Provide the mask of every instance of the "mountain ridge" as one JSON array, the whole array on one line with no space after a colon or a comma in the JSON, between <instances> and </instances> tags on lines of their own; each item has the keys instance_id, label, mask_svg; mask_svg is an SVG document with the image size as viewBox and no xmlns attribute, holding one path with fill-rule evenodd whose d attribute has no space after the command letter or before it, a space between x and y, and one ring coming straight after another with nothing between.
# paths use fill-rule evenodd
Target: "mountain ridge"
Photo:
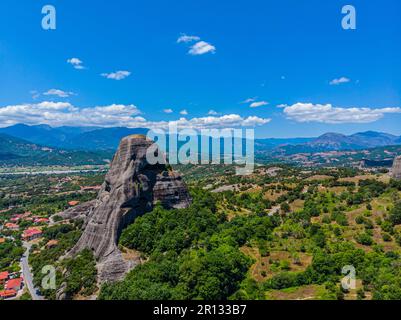
<instances>
[{"instance_id":1,"label":"mountain ridge","mask_svg":"<svg viewBox=\"0 0 401 320\"><path fill-rule=\"evenodd\" d=\"M22 124L18 124L13 126L5 128L0 128L0 134L4 134L30 142L39 145L69 150L92 151L115 151L120 141L123 137L135 134L146 134L150 129L142 128L137 128L115 127L108 128L90 127L60 127L54 128L46 125L30 126ZM401 145L401 137L383 132L367 131L347 135L339 133L331 132L326 133L318 137L302 138L273 138L255 139L255 150L264 151L277 149L287 152L313 152L336 151L371 148L395 145Z\"/></svg>"},{"instance_id":2,"label":"mountain ridge","mask_svg":"<svg viewBox=\"0 0 401 320\"><path fill-rule=\"evenodd\" d=\"M66 150L40 145L15 137L1 133L0 134L0 166L21 165L41 165L63 165L67 166L76 165L86 165L90 164L95 165L99 165L106 164L111 155L104 152L76 151L70 150Z\"/></svg>"}]
</instances>

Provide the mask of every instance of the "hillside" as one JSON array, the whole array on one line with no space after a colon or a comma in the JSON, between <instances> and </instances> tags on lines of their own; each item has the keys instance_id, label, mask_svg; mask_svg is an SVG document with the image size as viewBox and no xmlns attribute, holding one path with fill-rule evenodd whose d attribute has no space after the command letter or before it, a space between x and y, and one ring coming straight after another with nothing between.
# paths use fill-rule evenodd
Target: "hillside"
<instances>
[{"instance_id":1,"label":"hillside","mask_svg":"<svg viewBox=\"0 0 401 320\"><path fill-rule=\"evenodd\" d=\"M5 128L0 128L0 134L4 134L18 138L35 144L48 146L56 148L75 150L85 150L89 151L100 150L115 150L118 146L119 141L124 137L133 134L146 134L148 129L112 128L84 127L61 127L55 128L45 125L30 126L22 124L18 124L13 126Z\"/></svg>"},{"instance_id":2,"label":"hillside","mask_svg":"<svg viewBox=\"0 0 401 320\"><path fill-rule=\"evenodd\" d=\"M308 146L315 148L330 150L345 150L371 148L385 146L394 145L398 144L399 137L385 133L369 131L367 132L358 133L348 136L336 133L328 133L306 144Z\"/></svg>"},{"instance_id":3,"label":"hillside","mask_svg":"<svg viewBox=\"0 0 401 320\"><path fill-rule=\"evenodd\" d=\"M40 166L47 165L60 165L71 166L75 165L102 164L106 164L106 159L110 159L111 153L104 152L71 151L47 147L36 144L4 134L0 134L0 166L12 166L16 165L21 166L32 166L36 165Z\"/></svg>"},{"instance_id":4,"label":"hillside","mask_svg":"<svg viewBox=\"0 0 401 320\"><path fill-rule=\"evenodd\" d=\"M63 144L67 148L72 148L80 150L111 150L115 151L117 148L121 139L127 136L137 134L147 134L148 129L144 129L138 128L139 129L121 128L105 128L99 129L82 133L71 138Z\"/></svg>"}]
</instances>

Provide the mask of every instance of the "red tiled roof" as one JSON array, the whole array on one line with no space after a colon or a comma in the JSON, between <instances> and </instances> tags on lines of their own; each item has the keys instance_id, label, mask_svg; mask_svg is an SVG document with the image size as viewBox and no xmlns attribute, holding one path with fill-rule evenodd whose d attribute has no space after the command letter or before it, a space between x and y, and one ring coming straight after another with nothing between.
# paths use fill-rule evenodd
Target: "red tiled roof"
<instances>
[{"instance_id":1,"label":"red tiled roof","mask_svg":"<svg viewBox=\"0 0 401 320\"><path fill-rule=\"evenodd\" d=\"M1 272L0 275L0 280L7 280L9 276L9 274L6 270L6 272Z\"/></svg>"},{"instance_id":2,"label":"red tiled roof","mask_svg":"<svg viewBox=\"0 0 401 320\"><path fill-rule=\"evenodd\" d=\"M51 240L45 245L48 247L54 246L58 245L59 241L57 240Z\"/></svg>"},{"instance_id":3,"label":"red tiled roof","mask_svg":"<svg viewBox=\"0 0 401 320\"><path fill-rule=\"evenodd\" d=\"M8 290L0 291L0 297L3 298L8 298L13 297L17 295L17 292L15 290L11 289L12 290Z\"/></svg>"},{"instance_id":4,"label":"red tiled roof","mask_svg":"<svg viewBox=\"0 0 401 320\"><path fill-rule=\"evenodd\" d=\"M22 283L22 279L21 278L17 278L15 279L9 280L6 285L6 290L11 290L15 288L20 288Z\"/></svg>"},{"instance_id":5,"label":"red tiled roof","mask_svg":"<svg viewBox=\"0 0 401 320\"><path fill-rule=\"evenodd\" d=\"M12 223L6 223L5 226L6 228L11 229L15 228L19 228L20 227L16 224Z\"/></svg>"},{"instance_id":6,"label":"red tiled roof","mask_svg":"<svg viewBox=\"0 0 401 320\"><path fill-rule=\"evenodd\" d=\"M32 228L28 229L23 232L23 237L29 237L37 235L42 234L42 231L38 229Z\"/></svg>"}]
</instances>

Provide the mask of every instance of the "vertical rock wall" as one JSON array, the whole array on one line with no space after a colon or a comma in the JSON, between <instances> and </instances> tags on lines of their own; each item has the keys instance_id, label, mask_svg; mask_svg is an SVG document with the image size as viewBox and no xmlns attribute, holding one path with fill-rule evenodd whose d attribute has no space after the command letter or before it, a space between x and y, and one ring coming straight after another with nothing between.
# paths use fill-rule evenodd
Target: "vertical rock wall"
<instances>
[{"instance_id":1,"label":"vertical rock wall","mask_svg":"<svg viewBox=\"0 0 401 320\"><path fill-rule=\"evenodd\" d=\"M146 159L146 153L148 148L154 144L143 136L136 136L125 137L121 142L97 199L95 207L91 210L82 236L69 255L75 255L87 247L93 251L98 262L98 272L100 282L111 282L122 279L124 275L139 262L133 261L125 261L118 247L118 241L122 231L127 225L133 222L135 218L151 210L156 202L160 202L165 208L185 208L189 206L191 201L187 188L179 175L169 170L167 164L150 165Z\"/></svg>"},{"instance_id":2,"label":"vertical rock wall","mask_svg":"<svg viewBox=\"0 0 401 320\"><path fill-rule=\"evenodd\" d=\"M392 176L394 179L401 180L401 156L399 156L395 158L392 170Z\"/></svg>"}]
</instances>

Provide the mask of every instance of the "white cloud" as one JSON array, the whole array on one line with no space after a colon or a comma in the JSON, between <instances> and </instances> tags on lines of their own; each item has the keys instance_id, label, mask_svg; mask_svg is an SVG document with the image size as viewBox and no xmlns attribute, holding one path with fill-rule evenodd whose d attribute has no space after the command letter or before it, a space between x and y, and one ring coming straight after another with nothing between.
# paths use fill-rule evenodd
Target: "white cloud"
<instances>
[{"instance_id":1,"label":"white cloud","mask_svg":"<svg viewBox=\"0 0 401 320\"><path fill-rule=\"evenodd\" d=\"M131 74L131 72L127 71L116 71L118 72L108 73L102 73L101 76L107 78L107 79L118 80L116 81L122 80L130 76Z\"/></svg>"},{"instance_id":2,"label":"white cloud","mask_svg":"<svg viewBox=\"0 0 401 320\"><path fill-rule=\"evenodd\" d=\"M208 113L208 115L218 115L221 113L219 113L214 110L210 110Z\"/></svg>"},{"instance_id":3,"label":"white cloud","mask_svg":"<svg viewBox=\"0 0 401 320\"><path fill-rule=\"evenodd\" d=\"M182 35L178 38L177 43L190 43L196 41L196 43L190 46L189 49L188 54L193 55L201 55L209 53L213 53L213 55L216 51L216 47L209 43L205 41L201 40L201 38L197 36L191 36L184 34L180 34Z\"/></svg>"},{"instance_id":4,"label":"white cloud","mask_svg":"<svg viewBox=\"0 0 401 320\"><path fill-rule=\"evenodd\" d=\"M199 41L191 47L188 53L191 55L202 55L208 53L213 53L213 55L216 51L216 47L207 42L203 41Z\"/></svg>"},{"instance_id":5,"label":"white cloud","mask_svg":"<svg viewBox=\"0 0 401 320\"><path fill-rule=\"evenodd\" d=\"M379 108L375 109L369 108L355 108L357 107L346 108L334 107L330 104L297 103L290 106L284 106L284 112L287 117L298 122L315 122L332 124L355 123L370 123L379 120L386 114L401 113L401 108L397 107L389 108Z\"/></svg>"},{"instance_id":6,"label":"white cloud","mask_svg":"<svg viewBox=\"0 0 401 320\"><path fill-rule=\"evenodd\" d=\"M338 85L350 82L351 80L349 78L345 77L340 77L342 78L334 79L328 84L333 85Z\"/></svg>"},{"instance_id":7,"label":"white cloud","mask_svg":"<svg viewBox=\"0 0 401 320\"><path fill-rule=\"evenodd\" d=\"M173 109L169 108L168 109L164 109L163 112L167 114L170 114L174 112Z\"/></svg>"},{"instance_id":8,"label":"white cloud","mask_svg":"<svg viewBox=\"0 0 401 320\"><path fill-rule=\"evenodd\" d=\"M185 34L183 34L178 38L177 43L186 43L194 41L199 41L200 39L200 37L196 36L189 36Z\"/></svg>"},{"instance_id":9,"label":"white cloud","mask_svg":"<svg viewBox=\"0 0 401 320\"><path fill-rule=\"evenodd\" d=\"M190 128L194 129L215 128L254 127L269 123L271 119L265 119L257 117L252 117L244 118L239 115L235 114L219 116L211 116L200 118L187 119L183 118L172 122L164 121L148 121L144 118L140 116L141 112L135 105L127 105L115 104L107 106L97 106L93 107L79 108L67 102L57 102L46 101L36 104L23 104L0 107L0 127L5 127L20 123L24 123L29 125L46 124L56 127L65 125L70 126L89 126L112 127L120 126L133 128L137 127L148 128L160 128L167 129L170 122L181 128Z\"/></svg>"},{"instance_id":10,"label":"white cloud","mask_svg":"<svg viewBox=\"0 0 401 320\"><path fill-rule=\"evenodd\" d=\"M242 104L246 104L251 103L255 101L256 101L257 97L253 98L249 98L241 102Z\"/></svg>"},{"instance_id":11,"label":"white cloud","mask_svg":"<svg viewBox=\"0 0 401 320\"><path fill-rule=\"evenodd\" d=\"M66 98L76 94L72 93L74 92L66 92L62 90L56 89L51 89L44 93L43 94L43 95L48 96L57 96L62 98Z\"/></svg>"},{"instance_id":12,"label":"white cloud","mask_svg":"<svg viewBox=\"0 0 401 320\"><path fill-rule=\"evenodd\" d=\"M99 106L88 108L78 108L67 102L57 102L45 101L37 104L25 104L0 107L0 126L7 126L22 123L31 125L40 124L46 124L54 126L70 125L74 126L78 125L83 126L117 126L124 125L133 121L133 116L141 113L135 105L119 105L115 104L108 106Z\"/></svg>"},{"instance_id":13,"label":"white cloud","mask_svg":"<svg viewBox=\"0 0 401 320\"><path fill-rule=\"evenodd\" d=\"M81 70L85 68L83 65L83 62L78 58L72 58L67 60L67 63L71 64L75 69Z\"/></svg>"},{"instance_id":14,"label":"white cloud","mask_svg":"<svg viewBox=\"0 0 401 320\"><path fill-rule=\"evenodd\" d=\"M183 110L179 113L182 115L188 115L188 111L187 110Z\"/></svg>"},{"instance_id":15,"label":"white cloud","mask_svg":"<svg viewBox=\"0 0 401 320\"><path fill-rule=\"evenodd\" d=\"M205 129L235 128L238 127L254 127L263 125L269 123L272 119L266 119L253 116L246 118L241 117L240 115L234 114L218 116L211 116L199 118L193 118L188 120L184 118L174 121L169 122L176 125L179 128Z\"/></svg>"},{"instance_id":16,"label":"white cloud","mask_svg":"<svg viewBox=\"0 0 401 320\"><path fill-rule=\"evenodd\" d=\"M265 101L257 101L259 102L254 102L251 104L250 105L251 108L255 108L268 105L269 103Z\"/></svg>"}]
</instances>

